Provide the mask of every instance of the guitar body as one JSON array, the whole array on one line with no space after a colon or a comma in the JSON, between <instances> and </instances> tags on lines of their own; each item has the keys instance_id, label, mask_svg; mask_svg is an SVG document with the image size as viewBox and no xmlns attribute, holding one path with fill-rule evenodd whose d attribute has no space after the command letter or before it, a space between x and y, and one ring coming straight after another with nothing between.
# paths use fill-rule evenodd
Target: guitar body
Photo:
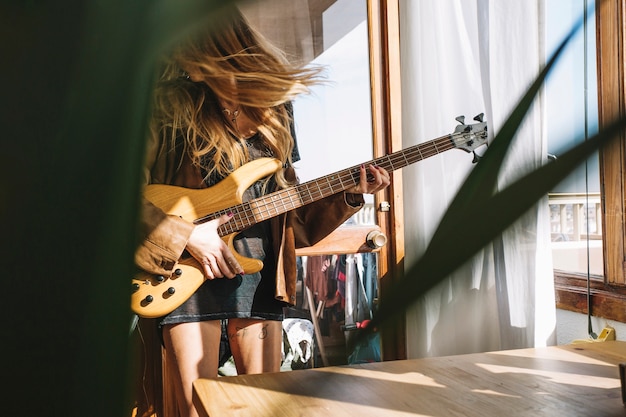
<instances>
[{"instance_id":1,"label":"guitar body","mask_svg":"<svg viewBox=\"0 0 626 417\"><path fill-rule=\"evenodd\" d=\"M147 185L143 195L152 203L168 214L177 215L190 222L213 213L241 204L244 192L255 182L272 174L282 167L280 161L270 158L261 158L244 165L213 187L202 189L190 189L171 185L157 184ZM201 265L192 257L186 257L179 260L171 277L158 276L144 271L138 273L132 280L133 292L131 296L131 309L141 317L155 318L169 313L186 301L202 284L206 280ZM263 263L259 260L242 256L235 251L233 244L236 232L222 237L246 273L255 273L262 269Z\"/></svg>"}]
</instances>

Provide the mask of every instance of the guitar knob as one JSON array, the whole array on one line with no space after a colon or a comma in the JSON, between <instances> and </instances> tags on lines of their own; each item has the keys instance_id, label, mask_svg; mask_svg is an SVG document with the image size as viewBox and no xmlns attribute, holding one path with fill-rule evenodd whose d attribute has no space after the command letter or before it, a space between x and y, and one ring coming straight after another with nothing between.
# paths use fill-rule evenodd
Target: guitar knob
<instances>
[{"instance_id":1,"label":"guitar knob","mask_svg":"<svg viewBox=\"0 0 626 417\"><path fill-rule=\"evenodd\" d=\"M169 287L167 291L169 295L170 294L171 295L175 293L175 291L176 291L174 287Z\"/></svg>"},{"instance_id":2,"label":"guitar knob","mask_svg":"<svg viewBox=\"0 0 626 417\"><path fill-rule=\"evenodd\" d=\"M177 276L181 276L183 273L182 269L178 268L174 271L174 274Z\"/></svg>"},{"instance_id":3,"label":"guitar knob","mask_svg":"<svg viewBox=\"0 0 626 417\"><path fill-rule=\"evenodd\" d=\"M162 275L159 275L155 277L156 281L159 282L163 282L165 279L166 278Z\"/></svg>"},{"instance_id":4,"label":"guitar knob","mask_svg":"<svg viewBox=\"0 0 626 417\"><path fill-rule=\"evenodd\" d=\"M132 286L132 290L133 292L137 292L139 290L140 286L138 283L133 283Z\"/></svg>"},{"instance_id":5,"label":"guitar knob","mask_svg":"<svg viewBox=\"0 0 626 417\"><path fill-rule=\"evenodd\" d=\"M153 296L151 295L147 295L144 300L148 303L151 303L153 300Z\"/></svg>"}]
</instances>

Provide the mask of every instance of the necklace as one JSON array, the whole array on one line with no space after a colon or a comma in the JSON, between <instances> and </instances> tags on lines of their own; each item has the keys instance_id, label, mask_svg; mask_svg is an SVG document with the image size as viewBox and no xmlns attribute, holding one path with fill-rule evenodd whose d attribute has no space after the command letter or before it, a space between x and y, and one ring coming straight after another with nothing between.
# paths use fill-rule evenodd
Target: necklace
<instances>
[{"instance_id":1,"label":"necklace","mask_svg":"<svg viewBox=\"0 0 626 417\"><path fill-rule=\"evenodd\" d=\"M233 110L223 107L222 111L227 118L234 124L238 123L237 122L237 118L239 117L240 113L239 107Z\"/></svg>"},{"instance_id":2,"label":"necklace","mask_svg":"<svg viewBox=\"0 0 626 417\"><path fill-rule=\"evenodd\" d=\"M231 123L231 124L235 131L238 137L241 136L239 132L238 124L237 120L240 114L240 110L239 107L238 107L233 110L232 110L225 107L221 110L225 116Z\"/></svg>"}]
</instances>

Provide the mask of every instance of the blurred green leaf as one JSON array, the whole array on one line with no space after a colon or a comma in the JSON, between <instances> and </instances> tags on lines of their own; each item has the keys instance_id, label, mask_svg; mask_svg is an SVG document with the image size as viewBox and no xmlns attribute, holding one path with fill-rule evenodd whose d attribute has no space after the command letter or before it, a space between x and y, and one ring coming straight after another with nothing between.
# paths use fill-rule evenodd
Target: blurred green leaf
<instances>
[{"instance_id":1,"label":"blurred green leaf","mask_svg":"<svg viewBox=\"0 0 626 417\"><path fill-rule=\"evenodd\" d=\"M221 0L117 0L97 1L71 0L60 2L22 1L2 2L0 8L2 64L1 71L2 92L0 96L3 151L7 161L0 169L0 209L4 242L5 290L12 295L1 302L5 320L2 356L10 359L3 370L12 382L1 398L4 415L107 416L129 415L129 325L129 279L135 271L133 262L147 121L150 107L154 63L160 53L186 32L220 17L235 1Z\"/></svg>"}]
</instances>

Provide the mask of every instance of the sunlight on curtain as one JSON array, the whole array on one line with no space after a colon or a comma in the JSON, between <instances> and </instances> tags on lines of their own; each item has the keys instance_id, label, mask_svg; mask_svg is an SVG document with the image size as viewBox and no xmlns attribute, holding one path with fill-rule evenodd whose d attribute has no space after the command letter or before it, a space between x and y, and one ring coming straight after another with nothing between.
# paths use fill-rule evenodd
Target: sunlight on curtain
<instances>
[{"instance_id":1,"label":"sunlight on curtain","mask_svg":"<svg viewBox=\"0 0 626 417\"><path fill-rule=\"evenodd\" d=\"M423 142L452 132L457 124L455 117L465 114L467 125L476 114L485 112L492 138L519 98L539 71L544 57L543 0L519 0L503 2L499 0L450 0L422 1L400 0L400 15L403 99L403 147ZM542 201L494 242L428 294L407 312L407 352L409 357L435 356L555 344L555 308L547 201ZM406 214L406 265L410 265L422 254L450 201L472 167L472 156L462 151L452 150L403 170L405 206L414 208ZM542 105L539 99L527 117L500 175L499 186L504 186L525 172L547 161ZM467 223L479 218L482 213L467 213Z\"/></svg>"}]
</instances>

